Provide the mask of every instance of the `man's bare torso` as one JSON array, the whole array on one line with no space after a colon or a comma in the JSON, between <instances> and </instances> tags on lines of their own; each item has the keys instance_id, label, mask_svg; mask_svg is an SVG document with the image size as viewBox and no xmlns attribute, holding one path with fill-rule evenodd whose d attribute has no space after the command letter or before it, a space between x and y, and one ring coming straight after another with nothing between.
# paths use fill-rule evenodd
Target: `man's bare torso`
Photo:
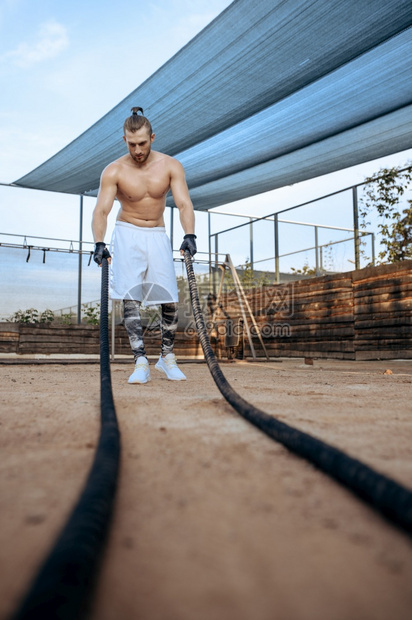
<instances>
[{"instance_id":1,"label":"man's bare torso","mask_svg":"<svg viewBox=\"0 0 412 620\"><path fill-rule=\"evenodd\" d=\"M152 150L149 159L141 166L137 165L127 154L114 162L111 166L116 167L117 185L117 192L116 197L122 205L117 216L117 220L127 222L142 227L149 227L164 226L163 214L165 209L166 196L170 188L172 158L164 154Z\"/></svg>"}]
</instances>

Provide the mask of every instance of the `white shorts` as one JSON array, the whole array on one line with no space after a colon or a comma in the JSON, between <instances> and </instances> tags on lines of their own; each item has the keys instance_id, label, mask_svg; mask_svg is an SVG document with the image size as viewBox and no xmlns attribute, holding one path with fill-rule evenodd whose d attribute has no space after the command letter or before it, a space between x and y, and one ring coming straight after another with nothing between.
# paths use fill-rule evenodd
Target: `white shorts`
<instances>
[{"instance_id":1,"label":"white shorts","mask_svg":"<svg viewBox=\"0 0 412 620\"><path fill-rule=\"evenodd\" d=\"M143 305L158 305L164 303L178 302L178 292L171 245L164 227L139 227L126 222L118 221L115 226L111 242L110 251L112 258L110 273L110 295L112 299L124 299L141 301Z\"/></svg>"}]
</instances>

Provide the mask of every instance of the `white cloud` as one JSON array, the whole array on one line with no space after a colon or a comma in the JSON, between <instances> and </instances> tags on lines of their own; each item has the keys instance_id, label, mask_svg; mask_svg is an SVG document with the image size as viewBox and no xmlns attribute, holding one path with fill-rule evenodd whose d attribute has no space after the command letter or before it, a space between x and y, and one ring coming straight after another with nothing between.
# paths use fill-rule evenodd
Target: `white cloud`
<instances>
[{"instance_id":1,"label":"white cloud","mask_svg":"<svg viewBox=\"0 0 412 620\"><path fill-rule=\"evenodd\" d=\"M34 41L21 43L16 49L5 53L0 58L3 63L7 61L12 63L16 66L23 68L28 68L36 64L55 57L67 48L69 44L69 38L65 27L61 24L54 20L49 20L41 25Z\"/></svg>"}]
</instances>

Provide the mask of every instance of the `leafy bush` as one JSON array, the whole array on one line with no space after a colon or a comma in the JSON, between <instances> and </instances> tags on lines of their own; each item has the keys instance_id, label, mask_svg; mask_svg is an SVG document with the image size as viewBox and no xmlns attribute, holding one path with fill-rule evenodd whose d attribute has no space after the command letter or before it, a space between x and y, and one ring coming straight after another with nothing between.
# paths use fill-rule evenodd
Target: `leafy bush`
<instances>
[{"instance_id":1,"label":"leafy bush","mask_svg":"<svg viewBox=\"0 0 412 620\"><path fill-rule=\"evenodd\" d=\"M53 311L49 309L47 309L41 313L39 318L39 322L44 324L45 323L50 323L54 321L55 316Z\"/></svg>"},{"instance_id":2,"label":"leafy bush","mask_svg":"<svg viewBox=\"0 0 412 620\"><path fill-rule=\"evenodd\" d=\"M10 320L13 322L25 324L51 323L55 319L54 314L52 310L48 309L40 313L37 309L29 308L30 309L16 311L12 316L11 314Z\"/></svg>"},{"instance_id":3,"label":"leafy bush","mask_svg":"<svg viewBox=\"0 0 412 620\"><path fill-rule=\"evenodd\" d=\"M371 223L366 219L372 211L377 213L380 219L378 229L381 235L381 243L384 249L378 253L378 263L391 263L412 258L412 200L406 199L407 208L400 209L400 201L410 185L412 178L412 167L410 163L405 171L401 166L389 169L385 168L378 171L378 177L371 177L366 179L367 183L364 191L364 195L360 200L361 208L359 213L360 217L360 227L364 229ZM363 256L366 253L361 249Z\"/></svg>"},{"instance_id":4,"label":"leafy bush","mask_svg":"<svg viewBox=\"0 0 412 620\"><path fill-rule=\"evenodd\" d=\"M290 268L292 273L299 275L307 275L309 276L316 275L316 268L314 267L310 267L308 263L306 262L305 262L302 268L296 268L292 267Z\"/></svg>"},{"instance_id":5,"label":"leafy bush","mask_svg":"<svg viewBox=\"0 0 412 620\"><path fill-rule=\"evenodd\" d=\"M92 325L99 325L100 321L100 304L96 304L96 306L88 306L85 304L83 304L83 314L85 318L85 323Z\"/></svg>"},{"instance_id":6,"label":"leafy bush","mask_svg":"<svg viewBox=\"0 0 412 620\"><path fill-rule=\"evenodd\" d=\"M16 311L10 318L12 322L27 324L31 324L38 323L39 319L39 311L33 308L28 308L30 309Z\"/></svg>"},{"instance_id":7,"label":"leafy bush","mask_svg":"<svg viewBox=\"0 0 412 620\"><path fill-rule=\"evenodd\" d=\"M64 325L69 325L73 324L75 319L75 315L74 314L70 312L71 313L66 313L59 316L58 318L59 322L63 324Z\"/></svg>"}]
</instances>

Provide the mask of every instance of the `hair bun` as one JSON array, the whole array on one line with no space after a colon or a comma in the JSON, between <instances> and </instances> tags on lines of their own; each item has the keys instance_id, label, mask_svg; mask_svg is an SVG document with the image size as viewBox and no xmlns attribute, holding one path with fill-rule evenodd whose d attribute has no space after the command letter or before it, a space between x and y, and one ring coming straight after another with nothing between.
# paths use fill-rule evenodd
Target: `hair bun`
<instances>
[{"instance_id":1,"label":"hair bun","mask_svg":"<svg viewBox=\"0 0 412 620\"><path fill-rule=\"evenodd\" d=\"M131 108L132 114L133 116L137 116L139 111L142 115L144 114L143 109L144 108L138 107L133 107Z\"/></svg>"}]
</instances>

